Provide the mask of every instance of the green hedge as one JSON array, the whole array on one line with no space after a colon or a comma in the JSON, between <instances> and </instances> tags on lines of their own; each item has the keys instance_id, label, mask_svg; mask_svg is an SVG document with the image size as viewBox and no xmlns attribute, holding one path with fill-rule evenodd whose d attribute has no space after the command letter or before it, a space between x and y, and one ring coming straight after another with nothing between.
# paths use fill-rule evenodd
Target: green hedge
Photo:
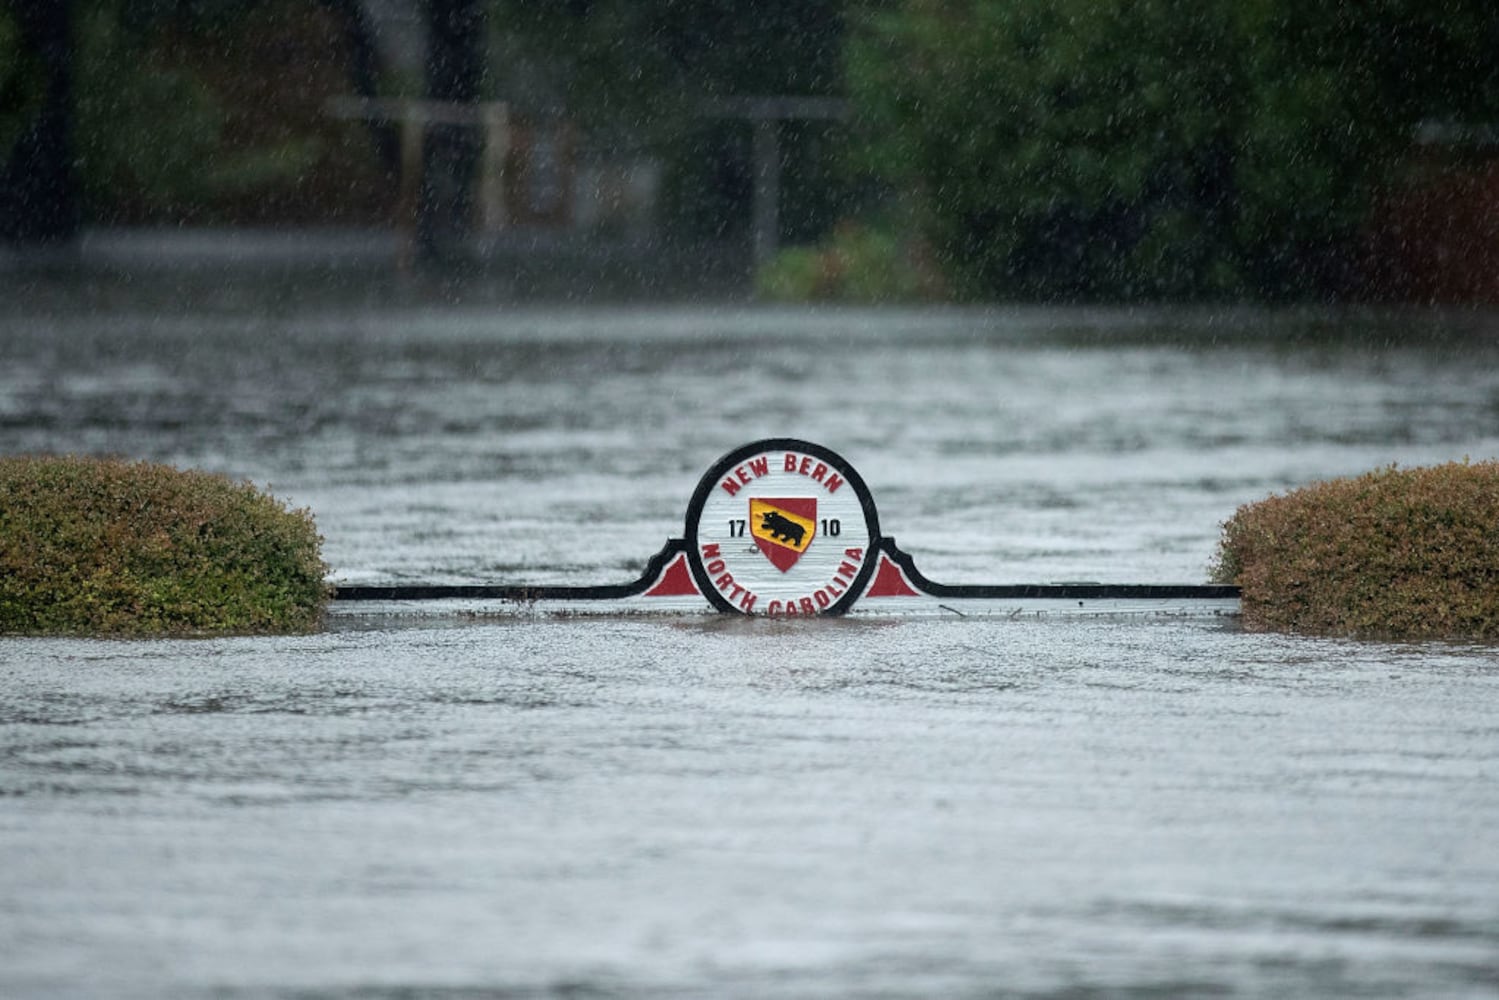
<instances>
[{"instance_id":1,"label":"green hedge","mask_svg":"<svg viewBox=\"0 0 1499 1000\"><path fill-rule=\"evenodd\" d=\"M309 511L291 510L251 485L201 471L180 471L164 465L78 457L0 457L0 633L95 635L178 635L305 632L318 626L330 595L319 537Z\"/></svg>"},{"instance_id":2,"label":"green hedge","mask_svg":"<svg viewBox=\"0 0 1499 1000\"><path fill-rule=\"evenodd\" d=\"M1493 73L1493 0L1381 0L1365 4L1262 0L890 0L855 7L846 58L859 165L915 201L922 230L948 274L968 296L1045 299L1316 298L1357 293L1371 211L1410 162L1415 129L1422 121L1487 123L1499 116L1499 74Z\"/></svg>"},{"instance_id":3,"label":"green hedge","mask_svg":"<svg viewBox=\"0 0 1499 1000\"><path fill-rule=\"evenodd\" d=\"M837 226L829 239L817 247L794 247L785 249L756 272L757 293L768 300L801 302L822 300L873 303L931 300L949 298L948 288L922 245L897 238L888 229L847 223Z\"/></svg>"},{"instance_id":4,"label":"green hedge","mask_svg":"<svg viewBox=\"0 0 1499 1000\"><path fill-rule=\"evenodd\" d=\"M1386 468L1355 478L1325 482L1241 507L1224 526L1213 576L1217 580L1241 586L1244 619L1249 627L1316 634L1403 638L1499 639L1499 461L1408 469Z\"/></svg>"}]
</instances>

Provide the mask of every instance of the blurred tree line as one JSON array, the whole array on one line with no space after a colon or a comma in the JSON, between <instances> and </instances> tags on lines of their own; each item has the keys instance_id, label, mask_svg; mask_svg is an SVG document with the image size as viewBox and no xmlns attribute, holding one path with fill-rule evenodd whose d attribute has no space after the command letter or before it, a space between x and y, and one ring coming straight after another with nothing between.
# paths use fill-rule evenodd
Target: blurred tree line
<instances>
[{"instance_id":1,"label":"blurred tree line","mask_svg":"<svg viewBox=\"0 0 1499 1000\"><path fill-rule=\"evenodd\" d=\"M1357 294L1371 211L1411 168L1414 132L1423 121L1489 126L1499 121L1499 16L1490 0L759 0L412 0L431 30L423 78L405 80L377 61L367 7L358 0L0 0L0 236L67 237L80 221L339 221L379 216L394 186L396 150L390 129L329 121L321 102L337 93L516 100L557 107L594 134L645 146L666 163L670 224L703 236L742 230L753 183L746 123L702 114L704 100L735 95L847 96L850 122L783 124L783 239L814 242L851 217L893 238L850 240L857 247L918 243L958 295L1037 299L1279 298ZM429 149L460 189L475 160L472 135L429 136Z\"/></svg>"},{"instance_id":2,"label":"blurred tree line","mask_svg":"<svg viewBox=\"0 0 1499 1000\"><path fill-rule=\"evenodd\" d=\"M1423 121L1492 125L1499 119L1499 10L1488 0L896 0L866 6L847 47L847 81L863 125L857 164L909 195L910 210L945 271L971 294L1044 299L1281 298L1359 294L1364 240L1372 209L1410 165L1416 128Z\"/></svg>"},{"instance_id":3,"label":"blurred tree line","mask_svg":"<svg viewBox=\"0 0 1499 1000\"><path fill-rule=\"evenodd\" d=\"M0 0L0 237L43 241L68 240L82 222L95 225L342 222L379 212L395 185L396 153L391 137L329 120L326 98L352 92L372 94L385 87L359 0ZM462 2L430 4L434 20Z\"/></svg>"},{"instance_id":4,"label":"blurred tree line","mask_svg":"<svg viewBox=\"0 0 1499 1000\"><path fill-rule=\"evenodd\" d=\"M0 0L0 237L67 240L81 224L346 222L389 219L400 167L397 130L389 122L339 123L327 115L328 98L348 94L464 102L493 100L567 119L606 139L649 148L666 161L673 224L697 236L717 236L745 228L744 207L752 190L746 124L706 117L701 105L712 96L771 93L832 94L841 86L842 3L768 0L750 6L730 0L415 0L383 4L409 14L427 40L423 64L416 72L381 63L370 6L358 0ZM793 239L819 236L835 211L834 156L826 126L791 126L782 145L794 182L785 186L787 234ZM424 207L436 202L438 229L471 210L471 181L481 139L476 129L438 124L427 126Z\"/></svg>"}]
</instances>

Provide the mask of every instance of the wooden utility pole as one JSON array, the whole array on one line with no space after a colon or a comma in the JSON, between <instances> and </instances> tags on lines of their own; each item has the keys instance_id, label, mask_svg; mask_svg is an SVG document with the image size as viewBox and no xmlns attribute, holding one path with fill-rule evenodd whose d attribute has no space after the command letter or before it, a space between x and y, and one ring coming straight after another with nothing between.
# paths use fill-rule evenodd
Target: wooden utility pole
<instances>
[{"instance_id":1,"label":"wooden utility pole","mask_svg":"<svg viewBox=\"0 0 1499 1000\"><path fill-rule=\"evenodd\" d=\"M67 0L14 0L13 6L25 49L40 62L44 87L42 103L13 150L9 162L0 164L0 235L25 242L60 243L76 238L80 223L78 180L73 165L73 55L71 5Z\"/></svg>"}]
</instances>

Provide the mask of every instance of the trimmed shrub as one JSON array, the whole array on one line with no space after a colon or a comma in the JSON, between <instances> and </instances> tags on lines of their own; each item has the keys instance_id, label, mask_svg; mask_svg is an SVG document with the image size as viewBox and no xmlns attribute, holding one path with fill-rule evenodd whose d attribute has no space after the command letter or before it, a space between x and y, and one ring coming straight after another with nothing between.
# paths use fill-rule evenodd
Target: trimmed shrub
<instances>
[{"instance_id":1,"label":"trimmed shrub","mask_svg":"<svg viewBox=\"0 0 1499 1000\"><path fill-rule=\"evenodd\" d=\"M829 240L817 247L793 247L782 251L755 274L758 293L771 300L800 302L822 300L870 303L942 299L949 296L947 287L921 244L901 240L884 229L846 222L836 227Z\"/></svg>"},{"instance_id":2,"label":"trimmed shrub","mask_svg":"<svg viewBox=\"0 0 1499 1000\"><path fill-rule=\"evenodd\" d=\"M181 471L161 464L77 457L0 457L0 633L144 636L306 632L318 626L330 595L320 551L321 540L308 510L291 510L251 485L201 471Z\"/></svg>"},{"instance_id":3,"label":"trimmed shrub","mask_svg":"<svg viewBox=\"0 0 1499 1000\"><path fill-rule=\"evenodd\" d=\"M1401 470L1393 466L1358 477L1321 483L1241 507L1225 525L1213 573L1214 580L1241 586L1243 619L1249 627L1316 634L1394 638L1499 639L1499 461Z\"/></svg>"}]
</instances>

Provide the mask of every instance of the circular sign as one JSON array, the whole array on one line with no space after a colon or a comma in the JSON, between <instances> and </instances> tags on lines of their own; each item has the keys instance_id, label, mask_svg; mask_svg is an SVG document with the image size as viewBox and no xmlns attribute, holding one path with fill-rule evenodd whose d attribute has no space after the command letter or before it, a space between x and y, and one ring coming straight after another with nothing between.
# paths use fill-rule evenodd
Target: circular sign
<instances>
[{"instance_id":1,"label":"circular sign","mask_svg":"<svg viewBox=\"0 0 1499 1000\"><path fill-rule=\"evenodd\" d=\"M732 451L715 463L700 481L687 509L686 538L690 567L699 588L719 610L766 616L837 614L847 611L865 588L874 569L879 535L874 503L865 484L849 464L831 450L809 442L778 438L755 442Z\"/></svg>"}]
</instances>

